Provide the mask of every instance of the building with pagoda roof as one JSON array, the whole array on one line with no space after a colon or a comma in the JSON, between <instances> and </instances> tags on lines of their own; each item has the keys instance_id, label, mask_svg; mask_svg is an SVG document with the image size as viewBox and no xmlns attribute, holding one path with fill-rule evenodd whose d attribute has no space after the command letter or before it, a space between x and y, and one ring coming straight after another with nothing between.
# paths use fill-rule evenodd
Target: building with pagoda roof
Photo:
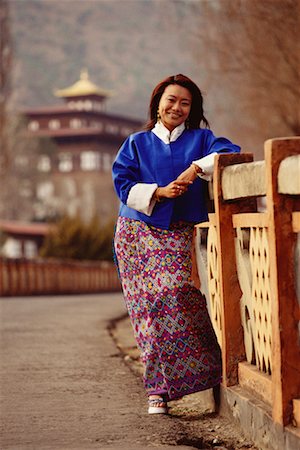
<instances>
[{"instance_id":1,"label":"building with pagoda roof","mask_svg":"<svg viewBox=\"0 0 300 450\"><path fill-rule=\"evenodd\" d=\"M92 82L89 78L88 72L86 69L82 69L80 76L80 80L79 80L69 87L64 89L56 90L55 95L58 97L62 97L66 99L78 99L79 97L86 98L86 96L94 97L97 102L101 97L103 101L113 93L111 91L105 90L100 88Z\"/></svg>"},{"instance_id":2,"label":"building with pagoda roof","mask_svg":"<svg viewBox=\"0 0 300 450\"><path fill-rule=\"evenodd\" d=\"M23 111L28 120L28 135L40 138L50 138L55 145L50 152L41 153L38 160L39 180L37 187L37 195L39 207L37 214L37 219L44 219L52 208L57 209L56 213L60 215L66 212L72 215L78 214L89 219L95 212L102 217L108 218L117 214L118 204L113 188L111 178L111 165L121 144L129 134L141 128L142 122L123 116L106 113L106 101L113 95L112 91L105 90L99 87L90 80L87 70L82 70L79 80L70 86L63 89L58 89L53 92L56 97L64 101L56 106L47 106L36 108L28 108Z\"/></svg>"}]
</instances>

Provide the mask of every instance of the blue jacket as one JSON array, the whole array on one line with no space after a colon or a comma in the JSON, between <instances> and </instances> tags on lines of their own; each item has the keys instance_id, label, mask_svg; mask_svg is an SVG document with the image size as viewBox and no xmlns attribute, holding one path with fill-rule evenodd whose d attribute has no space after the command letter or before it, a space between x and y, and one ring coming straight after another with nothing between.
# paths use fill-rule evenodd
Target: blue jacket
<instances>
[{"instance_id":1,"label":"blue jacket","mask_svg":"<svg viewBox=\"0 0 300 450\"><path fill-rule=\"evenodd\" d=\"M150 217L131 208L126 205L128 195L131 188L137 183L156 183L160 186L165 186L177 178L179 174L189 167L192 162L214 152L225 152L229 153L240 152L240 147L232 143L227 138L217 137L208 129L191 129L183 132L176 141L167 144L150 131L143 131L130 135L122 145L113 164L112 172L116 192L121 201L119 215L125 217L143 221L158 228L169 229L170 223L182 220L195 223L207 220L207 213L205 197L205 181L199 178L190 186L185 194L175 199L166 199L156 204Z\"/></svg>"}]
</instances>

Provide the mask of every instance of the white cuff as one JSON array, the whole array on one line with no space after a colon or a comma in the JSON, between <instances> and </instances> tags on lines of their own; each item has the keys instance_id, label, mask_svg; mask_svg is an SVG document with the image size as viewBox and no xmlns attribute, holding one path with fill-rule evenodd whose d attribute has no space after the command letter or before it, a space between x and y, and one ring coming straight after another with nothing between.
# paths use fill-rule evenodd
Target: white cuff
<instances>
[{"instance_id":1,"label":"white cuff","mask_svg":"<svg viewBox=\"0 0 300 450\"><path fill-rule=\"evenodd\" d=\"M127 206L145 214L149 217L151 215L156 202L156 201L153 197L153 195L158 186L157 184L136 183L130 190L127 200Z\"/></svg>"},{"instance_id":2,"label":"white cuff","mask_svg":"<svg viewBox=\"0 0 300 450\"><path fill-rule=\"evenodd\" d=\"M218 152L214 152L198 160L191 162L201 168L204 173L199 173L198 176L203 179L207 181L211 181L214 169L214 162L215 156Z\"/></svg>"}]
</instances>

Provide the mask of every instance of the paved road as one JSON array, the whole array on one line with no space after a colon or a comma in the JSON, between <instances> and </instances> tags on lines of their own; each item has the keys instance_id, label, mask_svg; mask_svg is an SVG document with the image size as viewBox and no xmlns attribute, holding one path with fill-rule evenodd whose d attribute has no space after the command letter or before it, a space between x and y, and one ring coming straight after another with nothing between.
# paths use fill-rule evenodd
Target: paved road
<instances>
[{"instance_id":1,"label":"paved road","mask_svg":"<svg viewBox=\"0 0 300 450\"><path fill-rule=\"evenodd\" d=\"M189 448L179 444L185 442L184 422L179 419L168 417L147 416L145 394L140 380L134 376L124 362L107 330L108 322L125 313L121 294L62 297L0 298L1 330L1 442L1 450L23 449L38 450L51 449L59 450L112 449L116 448L131 449L142 449L153 446L157 448L168 449L170 445L177 445L177 449Z\"/></svg>"}]
</instances>

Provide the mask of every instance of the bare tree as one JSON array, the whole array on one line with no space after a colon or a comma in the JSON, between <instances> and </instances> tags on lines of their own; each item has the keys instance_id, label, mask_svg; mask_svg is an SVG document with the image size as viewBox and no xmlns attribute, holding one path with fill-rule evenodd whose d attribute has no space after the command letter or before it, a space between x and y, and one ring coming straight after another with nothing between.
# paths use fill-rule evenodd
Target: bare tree
<instances>
[{"instance_id":1,"label":"bare tree","mask_svg":"<svg viewBox=\"0 0 300 450\"><path fill-rule=\"evenodd\" d=\"M193 45L197 59L203 58L203 49L205 49L205 64L209 71L211 84L221 84L231 107L239 121L246 121L253 126L248 129L259 133L263 139L280 135L300 135L300 23L299 18L300 0L294 0L223 0L212 0L206 2L192 3L191 7L199 16L199 26L194 35ZM196 50L201 48L201 54ZM201 41L201 46L197 45Z\"/></svg>"},{"instance_id":2,"label":"bare tree","mask_svg":"<svg viewBox=\"0 0 300 450\"><path fill-rule=\"evenodd\" d=\"M0 198L0 218L11 220L20 220L29 221L34 219L34 209L36 194L36 184L38 175L37 164L40 146L40 140L26 137L26 122L23 117L15 113L10 113L7 118L6 122L6 126L8 145L5 154L5 162L2 166Z\"/></svg>"},{"instance_id":3,"label":"bare tree","mask_svg":"<svg viewBox=\"0 0 300 450\"><path fill-rule=\"evenodd\" d=\"M0 55L1 59L0 70L0 175L1 179L0 200L0 218L5 219L22 220L31 220L34 216L34 211L35 183L37 175L37 160L40 146L40 142L36 139L25 138L26 123L25 119L18 113L11 108L10 100L12 87L13 46L10 32L9 9L9 5L7 0L0 0Z\"/></svg>"},{"instance_id":4,"label":"bare tree","mask_svg":"<svg viewBox=\"0 0 300 450\"><path fill-rule=\"evenodd\" d=\"M8 2L5 0L0 0L0 62L1 60L0 69L0 142L1 150L0 161L1 175L8 163L8 145L9 147L7 128L7 109L11 86L10 81L12 61L12 49L10 37L9 19L8 12Z\"/></svg>"}]
</instances>

